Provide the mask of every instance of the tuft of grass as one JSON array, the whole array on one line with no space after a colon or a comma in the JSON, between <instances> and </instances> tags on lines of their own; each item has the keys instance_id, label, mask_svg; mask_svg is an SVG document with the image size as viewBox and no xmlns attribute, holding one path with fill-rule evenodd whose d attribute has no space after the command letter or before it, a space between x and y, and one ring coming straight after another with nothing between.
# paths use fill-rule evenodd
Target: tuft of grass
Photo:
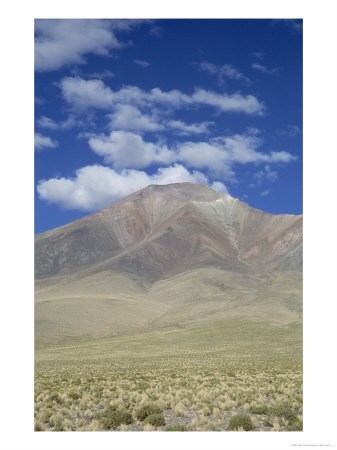
<instances>
[{"instance_id":1,"label":"tuft of grass","mask_svg":"<svg viewBox=\"0 0 337 450\"><path fill-rule=\"evenodd\" d=\"M287 426L287 428L286 426L287 431L303 431L303 422L301 420L297 419L298 420L290 421Z\"/></svg>"},{"instance_id":2,"label":"tuft of grass","mask_svg":"<svg viewBox=\"0 0 337 450\"><path fill-rule=\"evenodd\" d=\"M240 414L241 415L236 415L231 418L229 424L229 430L237 430L237 432L241 426L245 431L249 431L253 429L253 425L249 416L248 415Z\"/></svg>"},{"instance_id":3,"label":"tuft of grass","mask_svg":"<svg viewBox=\"0 0 337 450\"><path fill-rule=\"evenodd\" d=\"M137 411L136 416L138 420L143 421L149 416L155 414L160 414L162 413L162 409L155 405L144 405L142 408Z\"/></svg>"},{"instance_id":4,"label":"tuft of grass","mask_svg":"<svg viewBox=\"0 0 337 450\"><path fill-rule=\"evenodd\" d=\"M74 400L78 400L80 397L80 395L76 392L73 391L69 393L68 396L70 399Z\"/></svg>"},{"instance_id":5,"label":"tuft of grass","mask_svg":"<svg viewBox=\"0 0 337 450\"><path fill-rule=\"evenodd\" d=\"M279 404L272 407L269 411L270 414L278 417L282 417L290 422L297 421L298 419L295 413L292 409L290 405L286 403L282 403L284 404Z\"/></svg>"},{"instance_id":6,"label":"tuft of grass","mask_svg":"<svg viewBox=\"0 0 337 450\"><path fill-rule=\"evenodd\" d=\"M104 415L103 424L106 429L115 429L122 424L131 424L133 421L131 414L128 411L124 410L118 409L114 406L110 406L104 411Z\"/></svg>"},{"instance_id":7,"label":"tuft of grass","mask_svg":"<svg viewBox=\"0 0 337 450\"><path fill-rule=\"evenodd\" d=\"M252 410L250 410L252 414L262 414L267 415L268 413L268 407L264 405L260 406L257 406L250 409Z\"/></svg>"},{"instance_id":8,"label":"tuft of grass","mask_svg":"<svg viewBox=\"0 0 337 450\"><path fill-rule=\"evenodd\" d=\"M149 424L156 427L163 426L165 426L165 420L162 414L160 413L156 413L148 415L143 422L143 424Z\"/></svg>"},{"instance_id":9,"label":"tuft of grass","mask_svg":"<svg viewBox=\"0 0 337 450\"><path fill-rule=\"evenodd\" d=\"M287 422L286 430L289 431L302 431L303 429L303 423L297 416L289 404L285 403L281 404L276 405L269 410L270 414L285 419Z\"/></svg>"},{"instance_id":10,"label":"tuft of grass","mask_svg":"<svg viewBox=\"0 0 337 450\"><path fill-rule=\"evenodd\" d=\"M44 431L44 427L43 426L40 422L36 421L35 422L34 427L34 431L40 432L38 431Z\"/></svg>"}]
</instances>

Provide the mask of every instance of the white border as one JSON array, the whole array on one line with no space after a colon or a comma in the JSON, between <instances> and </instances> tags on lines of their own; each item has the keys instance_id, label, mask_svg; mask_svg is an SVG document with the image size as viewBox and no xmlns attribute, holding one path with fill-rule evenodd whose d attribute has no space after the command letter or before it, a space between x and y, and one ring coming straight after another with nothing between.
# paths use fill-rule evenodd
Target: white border
<instances>
[{"instance_id":1,"label":"white border","mask_svg":"<svg viewBox=\"0 0 337 450\"><path fill-rule=\"evenodd\" d=\"M3 276L1 339L2 346L1 363L1 425L0 446L6 450L60 450L130 448L140 449L205 448L277 450L290 448L291 444L306 445L329 444L336 449L336 338L336 253L337 249L336 193L337 146L336 142L337 66L336 1L322 0L318 2L287 0L281 2L241 0L223 2L210 0L200 5L193 1L125 1L121 2L60 0L56 3L45 1L3 1L1 8L1 41L2 135L6 138L1 150L6 159L2 166L2 220L1 224ZM170 18L304 18L304 181L305 278L304 303L305 325L304 331L305 347L305 401L304 419L305 431L301 433L139 433L34 433L32 416L33 358L33 188L33 19L46 17Z\"/></svg>"}]
</instances>

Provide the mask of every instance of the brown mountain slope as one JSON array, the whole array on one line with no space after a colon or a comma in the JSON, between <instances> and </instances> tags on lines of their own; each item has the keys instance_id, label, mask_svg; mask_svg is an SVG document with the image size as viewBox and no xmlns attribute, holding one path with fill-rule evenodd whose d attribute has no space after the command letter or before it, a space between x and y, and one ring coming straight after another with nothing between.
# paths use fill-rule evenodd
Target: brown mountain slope
<instances>
[{"instance_id":1,"label":"brown mountain slope","mask_svg":"<svg viewBox=\"0 0 337 450\"><path fill-rule=\"evenodd\" d=\"M109 270L134 274L152 282L188 270L199 267L215 266L223 269L246 273L259 271L282 270L300 270L302 262L302 216L268 214L250 207L246 204L226 194L217 193L207 186L188 183L180 183L164 186L150 186L137 192L107 208L66 225L36 236L35 265L35 273L37 279L63 274L75 274L80 277Z\"/></svg>"}]
</instances>

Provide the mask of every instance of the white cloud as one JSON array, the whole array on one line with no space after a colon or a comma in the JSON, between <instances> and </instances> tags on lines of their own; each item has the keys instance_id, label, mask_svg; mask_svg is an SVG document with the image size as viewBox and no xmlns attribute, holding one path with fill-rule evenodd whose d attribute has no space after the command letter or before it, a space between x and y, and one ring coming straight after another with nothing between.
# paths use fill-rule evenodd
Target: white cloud
<instances>
[{"instance_id":1,"label":"white cloud","mask_svg":"<svg viewBox=\"0 0 337 450\"><path fill-rule=\"evenodd\" d=\"M204 174L196 171L191 172L177 164L170 167L158 169L154 175L148 175L145 171L129 170L124 170L119 173L110 168L99 165L87 166L77 170L75 178L54 178L47 180L42 180L38 183L37 190L41 200L45 200L49 203L57 204L64 209L75 209L83 211L92 211L103 208L132 193L151 184L165 184L181 182L207 183L208 181ZM223 184L219 182L215 186L224 190L225 188Z\"/></svg>"},{"instance_id":2,"label":"white cloud","mask_svg":"<svg viewBox=\"0 0 337 450\"><path fill-rule=\"evenodd\" d=\"M155 114L150 115L142 112L133 105L116 105L114 113L107 115L110 119L108 126L111 130L130 130L139 132L146 131L152 131L150 132L160 131L166 129L172 129L176 131L181 135L209 133L209 127L215 123L213 122L205 122L188 124L180 120L165 120L161 119Z\"/></svg>"},{"instance_id":3,"label":"white cloud","mask_svg":"<svg viewBox=\"0 0 337 450\"><path fill-rule=\"evenodd\" d=\"M294 31L298 32L302 32L303 28L303 23L302 19L273 19L271 23L275 25L285 25Z\"/></svg>"},{"instance_id":4,"label":"white cloud","mask_svg":"<svg viewBox=\"0 0 337 450\"><path fill-rule=\"evenodd\" d=\"M296 160L297 158L289 153L285 151L281 151L277 152L273 151L270 157L266 159L266 161L273 162L281 162L288 163L288 162Z\"/></svg>"},{"instance_id":5,"label":"white cloud","mask_svg":"<svg viewBox=\"0 0 337 450\"><path fill-rule=\"evenodd\" d=\"M145 142L141 136L134 133L123 131L113 131L108 137L104 136L89 139L89 145L93 151L99 155L104 157L104 162L112 165L115 169L130 168L143 168L148 166L153 163L162 164L169 164L176 159L174 152L170 151L165 145L157 144L156 145L150 142Z\"/></svg>"},{"instance_id":6,"label":"white cloud","mask_svg":"<svg viewBox=\"0 0 337 450\"><path fill-rule=\"evenodd\" d=\"M235 174L233 168L236 164L245 164L252 163L256 164L267 163L262 176L270 179L278 175L270 169L269 164L280 163L288 163L296 158L286 151L266 153L256 150L262 145L262 141L259 137L250 135L237 135L213 138L208 141L191 142L191 141L180 142L170 147L161 142L146 142L141 135L132 132L122 131L114 131L108 136L102 135L92 136L89 140L89 145L93 151L104 158L104 162L112 165L115 169L130 168L145 168L152 164L170 164L174 162L181 162L192 168L208 170L212 174L217 176L221 175L225 180L235 181Z\"/></svg>"},{"instance_id":7,"label":"white cloud","mask_svg":"<svg viewBox=\"0 0 337 450\"><path fill-rule=\"evenodd\" d=\"M263 115L265 108L263 104L257 100L257 98L252 95L233 94L229 95L225 94L219 94L211 91L207 91L202 89L198 89L191 97L191 102L193 103L207 105L216 107L219 111L224 112L239 112L249 114Z\"/></svg>"},{"instance_id":8,"label":"white cloud","mask_svg":"<svg viewBox=\"0 0 337 450\"><path fill-rule=\"evenodd\" d=\"M165 30L161 27L157 25L153 26L152 26L149 31L150 34L157 37L161 37L163 35L164 31Z\"/></svg>"},{"instance_id":9,"label":"white cloud","mask_svg":"<svg viewBox=\"0 0 337 450\"><path fill-rule=\"evenodd\" d=\"M115 77L115 75L112 71L108 70L103 70L99 72L86 72L79 68L80 67L76 67L70 70L71 75L75 77L90 78L98 79L111 78Z\"/></svg>"},{"instance_id":10,"label":"white cloud","mask_svg":"<svg viewBox=\"0 0 337 450\"><path fill-rule=\"evenodd\" d=\"M181 135L196 134L201 134L208 133L209 131L209 127L215 124L214 123L214 122L209 121L198 123L190 124L186 124L185 122L178 120L170 120L165 122L165 125L169 128L171 128L177 130Z\"/></svg>"},{"instance_id":11,"label":"white cloud","mask_svg":"<svg viewBox=\"0 0 337 450\"><path fill-rule=\"evenodd\" d=\"M150 66L151 64L148 62L144 60L135 59L133 62L136 64L145 68Z\"/></svg>"},{"instance_id":12,"label":"white cloud","mask_svg":"<svg viewBox=\"0 0 337 450\"><path fill-rule=\"evenodd\" d=\"M216 181L209 186L213 189L218 192L226 193L229 194L228 188L222 183L222 182Z\"/></svg>"},{"instance_id":13,"label":"white cloud","mask_svg":"<svg viewBox=\"0 0 337 450\"><path fill-rule=\"evenodd\" d=\"M206 169L215 174L220 174L227 180L233 181L235 177L234 173L231 167L232 163L228 153L223 147L215 143L211 144L207 142L186 142L179 145L177 159L185 164L189 167L192 167L200 169Z\"/></svg>"},{"instance_id":14,"label":"white cloud","mask_svg":"<svg viewBox=\"0 0 337 450\"><path fill-rule=\"evenodd\" d=\"M256 181L256 184L259 185L266 179L270 181L275 182L278 178L278 172L274 170L271 169L269 164L266 164L263 169L255 173L254 174L253 176ZM255 187L254 183L251 187Z\"/></svg>"},{"instance_id":15,"label":"white cloud","mask_svg":"<svg viewBox=\"0 0 337 450\"><path fill-rule=\"evenodd\" d=\"M114 95L110 88L106 86L102 80L85 80L79 77L66 77L61 80L60 85L64 99L75 108L80 109L85 109L91 107L103 109L107 109L110 108L114 100Z\"/></svg>"},{"instance_id":16,"label":"white cloud","mask_svg":"<svg viewBox=\"0 0 337 450\"><path fill-rule=\"evenodd\" d=\"M116 32L129 30L140 22L136 20L107 20L85 19L37 19L35 22L35 66L37 71L46 71L57 70L65 66L72 64L86 64L85 55L90 53L103 56L109 56L112 49L117 49L126 45L116 38Z\"/></svg>"},{"instance_id":17,"label":"white cloud","mask_svg":"<svg viewBox=\"0 0 337 450\"><path fill-rule=\"evenodd\" d=\"M277 131L279 135L284 136L291 137L295 137L301 133L301 132L300 128L296 125L288 125L285 129L281 129Z\"/></svg>"},{"instance_id":18,"label":"white cloud","mask_svg":"<svg viewBox=\"0 0 337 450\"><path fill-rule=\"evenodd\" d=\"M280 68L277 67L270 69L263 65L258 63L254 63L253 65L252 63L252 68L266 74L273 75L279 75L280 73Z\"/></svg>"},{"instance_id":19,"label":"white cloud","mask_svg":"<svg viewBox=\"0 0 337 450\"><path fill-rule=\"evenodd\" d=\"M48 129L53 130L64 130L69 129L74 127L76 123L75 119L71 116L69 116L66 120L59 123L56 122L52 119L46 116L41 116L37 121L37 123L39 127Z\"/></svg>"},{"instance_id":20,"label":"white cloud","mask_svg":"<svg viewBox=\"0 0 337 450\"><path fill-rule=\"evenodd\" d=\"M35 133L34 139L34 143L35 149L40 150L42 150L46 148L54 148L58 146L58 145L57 141L53 141L50 137L44 136L39 133Z\"/></svg>"},{"instance_id":21,"label":"white cloud","mask_svg":"<svg viewBox=\"0 0 337 450\"><path fill-rule=\"evenodd\" d=\"M149 115L143 113L137 108L131 105L116 105L115 113L107 115L110 119L109 125L108 125L111 130L124 130L147 131L156 131L163 130L164 126L158 123L158 119Z\"/></svg>"},{"instance_id":22,"label":"white cloud","mask_svg":"<svg viewBox=\"0 0 337 450\"><path fill-rule=\"evenodd\" d=\"M135 86L127 86L117 91L114 91L104 84L102 80L85 80L79 77L66 77L61 80L60 86L64 99L73 107L79 109L92 108L110 109L117 104L130 104L134 106L152 108L156 105L159 105L174 109L179 109L194 106L211 106L222 112L233 112L257 115L263 115L265 107L257 98L252 95L232 94L226 94L198 89L191 95L185 94L178 90L173 90L165 92L158 88L154 88L149 91L145 91Z\"/></svg>"},{"instance_id":23,"label":"white cloud","mask_svg":"<svg viewBox=\"0 0 337 450\"><path fill-rule=\"evenodd\" d=\"M223 86L225 78L239 81L243 81L245 83L250 84L251 82L249 78L244 75L237 69L233 65L227 64L220 66L204 61L205 62L200 63L199 68L200 70L205 71L217 77L218 84Z\"/></svg>"},{"instance_id":24,"label":"white cloud","mask_svg":"<svg viewBox=\"0 0 337 450\"><path fill-rule=\"evenodd\" d=\"M263 196L261 197L269 195L270 191L269 188L268 190L266 190L260 193L260 196Z\"/></svg>"},{"instance_id":25,"label":"white cloud","mask_svg":"<svg viewBox=\"0 0 337 450\"><path fill-rule=\"evenodd\" d=\"M182 143L177 146L177 161L181 161L189 167L208 170L215 175L221 175L228 181L235 181L235 174L233 168L236 164L242 164L255 163L253 164L267 163L264 170L263 176L273 181L277 178L277 172L271 170L269 164L280 163L289 163L297 158L285 151L266 153L257 150L262 144L262 140L256 136L246 135L235 135L227 137L220 137L212 139L207 142L186 142Z\"/></svg>"}]
</instances>

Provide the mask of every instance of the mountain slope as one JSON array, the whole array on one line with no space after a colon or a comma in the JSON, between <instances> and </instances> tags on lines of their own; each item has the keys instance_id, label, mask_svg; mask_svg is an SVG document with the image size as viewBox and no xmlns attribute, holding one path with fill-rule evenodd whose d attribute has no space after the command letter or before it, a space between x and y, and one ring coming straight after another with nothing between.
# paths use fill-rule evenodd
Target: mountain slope
<instances>
[{"instance_id":1,"label":"mountain slope","mask_svg":"<svg viewBox=\"0 0 337 450\"><path fill-rule=\"evenodd\" d=\"M141 336L151 333L174 337L181 332L185 336L211 336L212 328L221 330L222 340L226 335L226 329L233 330L239 325L243 329L255 330L257 335L272 334L280 327L300 328L302 295L302 216L268 214L252 208L226 194L218 193L206 186L184 183L164 186L150 186L107 208L64 226L36 236L36 257L35 332L37 347L107 338L115 339L119 335Z\"/></svg>"},{"instance_id":2,"label":"mountain slope","mask_svg":"<svg viewBox=\"0 0 337 450\"><path fill-rule=\"evenodd\" d=\"M212 265L220 266L228 270L248 271L282 269L287 267L289 259L292 263L291 270L299 270L301 265L302 216L268 214L250 207L226 194L217 193L207 186L188 183L181 183L164 186L150 186L105 209L64 226L36 236L35 270L36 278L42 278L64 273L74 273L83 271L84 276L104 270L111 270L134 273L153 281L191 268Z\"/></svg>"}]
</instances>

